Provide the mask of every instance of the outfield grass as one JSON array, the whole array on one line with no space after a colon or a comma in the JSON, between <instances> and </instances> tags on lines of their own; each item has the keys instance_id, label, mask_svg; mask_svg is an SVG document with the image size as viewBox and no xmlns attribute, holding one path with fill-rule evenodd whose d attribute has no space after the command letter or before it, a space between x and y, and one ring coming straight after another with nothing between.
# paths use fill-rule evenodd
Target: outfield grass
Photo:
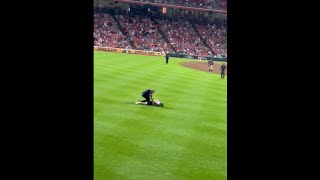
<instances>
[{"instance_id":1,"label":"outfield grass","mask_svg":"<svg viewBox=\"0 0 320 180\"><path fill-rule=\"evenodd\" d=\"M94 52L94 180L101 180L117 179L156 180L203 179L226 180L227 155L227 139L226 135L227 121L227 79L220 79L220 75L195 70L181 66L178 62L189 61L196 62L194 60L171 58L166 65L164 57L159 57L101 52ZM165 104L165 107L152 107L134 104L137 98L141 98L141 92L149 88L154 88L156 97Z\"/></svg>"}]
</instances>

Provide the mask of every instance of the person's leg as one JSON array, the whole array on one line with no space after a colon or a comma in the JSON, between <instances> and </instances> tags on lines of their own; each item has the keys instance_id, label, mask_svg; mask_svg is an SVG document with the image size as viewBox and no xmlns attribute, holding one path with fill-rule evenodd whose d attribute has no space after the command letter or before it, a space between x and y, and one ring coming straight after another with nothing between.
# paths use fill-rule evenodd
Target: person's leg
<instances>
[{"instance_id":1,"label":"person's leg","mask_svg":"<svg viewBox=\"0 0 320 180\"><path fill-rule=\"evenodd\" d=\"M147 95L143 95L145 96L141 96L145 98L145 100L140 101L142 102L149 102L150 101L150 97Z\"/></svg>"},{"instance_id":2,"label":"person's leg","mask_svg":"<svg viewBox=\"0 0 320 180\"><path fill-rule=\"evenodd\" d=\"M140 104L147 105L147 102L136 102L136 104Z\"/></svg>"},{"instance_id":3,"label":"person's leg","mask_svg":"<svg viewBox=\"0 0 320 180\"><path fill-rule=\"evenodd\" d=\"M146 100L140 101L143 102L149 102L150 101L150 97L146 97Z\"/></svg>"}]
</instances>

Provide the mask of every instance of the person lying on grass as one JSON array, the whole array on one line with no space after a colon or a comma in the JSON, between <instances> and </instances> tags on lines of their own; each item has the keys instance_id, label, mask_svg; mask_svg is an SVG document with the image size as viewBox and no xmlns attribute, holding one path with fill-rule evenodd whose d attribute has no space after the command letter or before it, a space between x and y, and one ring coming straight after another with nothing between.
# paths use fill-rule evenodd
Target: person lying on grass
<instances>
[{"instance_id":1,"label":"person lying on grass","mask_svg":"<svg viewBox=\"0 0 320 180\"><path fill-rule=\"evenodd\" d=\"M159 106L163 107L165 105L162 103L157 99L150 101L148 102L150 103L142 101L139 99L137 100L139 101L134 104L146 105Z\"/></svg>"}]
</instances>

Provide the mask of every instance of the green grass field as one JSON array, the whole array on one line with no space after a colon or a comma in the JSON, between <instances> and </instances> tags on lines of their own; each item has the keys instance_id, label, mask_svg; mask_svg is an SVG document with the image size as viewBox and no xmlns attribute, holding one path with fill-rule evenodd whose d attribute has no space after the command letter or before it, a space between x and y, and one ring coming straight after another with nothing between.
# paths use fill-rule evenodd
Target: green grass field
<instances>
[{"instance_id":1,"label":"green grass field","mask_svg":"<svg viewBox=\"0 0 320 180\"><path fill-rule=\"evenodd\" d=\"M195 60L171 58L166 65L164 57L158 57L94 51L94 180L101 180L117 179L122 180L130 179L141 180L177 180L181 179L200 180L227 180L227 79L220 79L220 75L196 70L181 66L178 62L190 61L195 62ZM156 89L155 95L166 107L153 107L142 105L135 105L137 98L141 98L141 92L149 88Z\"/></svg>"}]
</instances>

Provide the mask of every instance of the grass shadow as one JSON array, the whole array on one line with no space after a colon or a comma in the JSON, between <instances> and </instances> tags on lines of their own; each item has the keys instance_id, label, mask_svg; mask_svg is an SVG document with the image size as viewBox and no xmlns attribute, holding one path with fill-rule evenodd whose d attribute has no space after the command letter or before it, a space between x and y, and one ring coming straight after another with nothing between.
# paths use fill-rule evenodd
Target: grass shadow
<instances>
[{"instance_id":1,"label":"grass shadow","mask_svg":"<svg viewBox=\"0 0 320 180\"><path fill-rule=\"evenodd\" d=\"M139 106L146 106L148 105L139 104L135 104L135 102L123 102L123 104L127 104ZM173 108L165 106L164 107L156 106L147 106L149 107L160 108L169 109L173 109Z\"/></svg>"}]
</instances>

